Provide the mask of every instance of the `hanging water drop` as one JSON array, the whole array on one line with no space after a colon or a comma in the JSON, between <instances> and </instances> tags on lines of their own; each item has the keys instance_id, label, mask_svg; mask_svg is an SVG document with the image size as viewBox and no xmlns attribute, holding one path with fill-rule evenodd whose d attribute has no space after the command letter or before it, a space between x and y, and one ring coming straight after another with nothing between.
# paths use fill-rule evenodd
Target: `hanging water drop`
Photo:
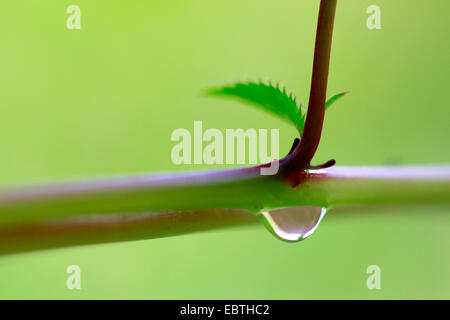
<instances>
[{"instance_id":1,"label":"hanging water drop","mask_svg":"<svg viewBox=\"0 0 450 320\"><path fill-rule=\"evenodd\" d=\"M296 242L305 239L311 235L316 229L325 215L327 210L326 208L311 206L300 206L260 212L257 216L263 223L267 229L279 239L291 242Z\"/></svg>"}]
</instances>

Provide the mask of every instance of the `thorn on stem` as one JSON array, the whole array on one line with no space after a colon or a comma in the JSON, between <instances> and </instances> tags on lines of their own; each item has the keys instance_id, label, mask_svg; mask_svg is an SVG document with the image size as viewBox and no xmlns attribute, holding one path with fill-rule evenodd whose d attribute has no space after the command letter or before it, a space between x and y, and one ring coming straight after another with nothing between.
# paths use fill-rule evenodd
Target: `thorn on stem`
<instances>
[{"instance_id":1,"label":"thorn on stem","mask_svg":"<svg viewBox=\"0 0 450 320\"><path fill-rule=\"evenodd\" d=\"M333 159L330 160L323 164L317 165L309 165L304 169L323 169L331 167L335 165L336 163L337 162Z\"/></svg>"},{"instance_id":2,"label":"thorn on stem","mask_svg":"<svg viewBox=\"0 0 450 320\"><path fill-rule=\"evenodd\" d=\"M300 139L299 138L295 138L295 139L291 148L288 154L288 155L292 153L295 149L299 143L300 141Z\"/></svg>"}]
</instances>

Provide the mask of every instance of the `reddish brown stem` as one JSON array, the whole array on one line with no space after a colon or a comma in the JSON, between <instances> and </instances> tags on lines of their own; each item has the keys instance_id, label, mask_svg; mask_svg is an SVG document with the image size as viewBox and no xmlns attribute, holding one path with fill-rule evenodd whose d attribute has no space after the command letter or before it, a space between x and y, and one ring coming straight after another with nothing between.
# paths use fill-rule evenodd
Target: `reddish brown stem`
<instances>
[{"instance_id":1,"label":"reddish brown stem","mask_svg":"<svg viewBox=\"0 0 450 320\"><path fill-rule=\"evenodd\" d=\"M304 131L300 143L292 154L290 170L302 170L309 166L312 159L316 151L320 140L325 111L326 96L329 68L333 29L337 0L321 0L316 38L313 68L309 103Z\"/></svg>"}]
</instances>

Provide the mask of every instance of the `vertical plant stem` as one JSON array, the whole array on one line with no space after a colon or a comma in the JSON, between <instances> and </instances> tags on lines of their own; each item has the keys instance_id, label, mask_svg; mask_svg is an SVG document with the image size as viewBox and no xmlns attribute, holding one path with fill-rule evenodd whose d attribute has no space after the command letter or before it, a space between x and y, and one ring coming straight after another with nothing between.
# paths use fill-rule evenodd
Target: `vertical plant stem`
<instances>
[{"instance_id":1,"label":"vertical plant stem","mask_svg":"<svg viewBox=\"0 0 450 320\"><path fill-rule=\"evenodd\" d=\"M331 51L333 30L335 13L337 4L337 0L321 0L320 7L317 30L315 48L313 68L309 103L305 126L302 138L299 145L292 155L293 169L302 170L309 165L317 149L320 140L324 117L328 77Z\"/></svg>"}]
</instances>

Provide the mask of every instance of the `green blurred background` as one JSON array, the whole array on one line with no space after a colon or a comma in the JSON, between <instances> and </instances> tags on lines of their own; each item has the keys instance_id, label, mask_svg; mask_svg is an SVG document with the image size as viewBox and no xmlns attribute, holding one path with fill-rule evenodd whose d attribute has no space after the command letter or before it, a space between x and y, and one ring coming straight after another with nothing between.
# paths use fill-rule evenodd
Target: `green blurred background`
<instances>
[{"instance_id":1,"label":"green blurred background","mask_svg":"<svg viewBox=\"0 0 450 320\"><path fill-rule=\"evenodd\" d=\"M284 84L307 104L319 0L236 0L222 1L200 0L55 1L49 0L17 0L3 3L0 15L0 185L128 173L213 169L209 166L175 166L170 159L172 131L178 128L193 128L193 120L202 120L205 128L280 128L281 154L288 152L296 130L268 115L230 100L215 100L202 94L206 88L246 78L269 77ZM241 299L368 298L450 298L449 208L406 208L371 212L357 211L347 214L330 213L314 235L305 242L290 244L276 240L263 227L206 233L154 240L74 248L0 257L0 298L146 298L150 299L207 298ZM338 3L329 87L329 94L348 89L352 92L327 113L323 137L315 162L325 161L333 157L342 165L416 164L450 162L448 75L450 45L447 38L450 3L446 0L423 1L345 0ZM72 264L80 265L82 274L82 290L69 291L66 287L66 267ZM366 268L374 263L382 269L381 291L366 289ZM382 9L382 30L368 30L366 8L374 3ZM72 3L81 7L81 30L68 30L66 9Z\"/></svg>"}]
</instances>

